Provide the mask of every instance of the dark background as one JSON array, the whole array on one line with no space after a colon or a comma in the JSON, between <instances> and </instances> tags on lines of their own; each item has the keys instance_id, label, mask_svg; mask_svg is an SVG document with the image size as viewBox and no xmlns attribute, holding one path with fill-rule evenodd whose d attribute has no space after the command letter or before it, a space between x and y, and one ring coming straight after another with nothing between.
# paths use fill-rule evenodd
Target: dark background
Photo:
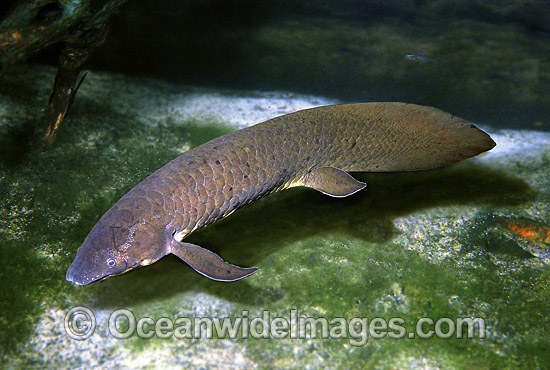
<instances>
[{"instance_id":1,"label":"dark background","mask_svg":"<svg viewBox=\"0 0 550 370\"><path fill-rule=\"evenodd\" d=\"M260 90L280 90L322 95L346 102L375 101L403 101L435 106L472 120L497 126L550 131L550 1L404 1L226 0L129 0L112 19L108 38L87 63L87 68L162 79L178 83L212 87ZM52 48L33 60L45 63L56 64ZM407 59L409 53L421 58Z\"/></svg>"}]
</instances>

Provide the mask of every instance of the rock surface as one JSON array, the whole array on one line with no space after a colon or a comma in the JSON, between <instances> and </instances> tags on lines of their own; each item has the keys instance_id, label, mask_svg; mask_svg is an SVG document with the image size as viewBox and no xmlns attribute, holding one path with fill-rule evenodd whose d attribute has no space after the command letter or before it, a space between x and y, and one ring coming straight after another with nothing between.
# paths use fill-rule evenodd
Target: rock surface
<instances>
[{"instance_id":1,"label":"rock surface","mask_svg":"<svg viewBox=\"0 0 550 370\"><path fill-rule=\"evenodd\" d=\"M333 199L307 189L292 189L269 197L191 236L190 241L211 249L238 265L260 267L254 276L229 284L207 280L173 257L166 258L153 265L85 287L72 286L63 277L80 244L100 216L127 191L154 170L186 150L216 136L293 110L339 102L323 97L287 93L199 88L91 71L53 150L42 152L39 147L44 105L55 69L30 65L0 79L0 286L0 345L3 368L39 367L50 368L121 368L254 369L415 368L442 369L542 367L549 362L550 326L547 310L550 279L547 256L548 246L550 183L547 170L550 162L550 133L512 130L481 124L499 145L491 152L445 169L403 174L356 174L370 186L348 199ZM257 339L239 334L235 338L177 337L141 339L137 333L128 339L116 339L109 329L109 316L120 307L131 311L137 320L148 316L156 322L161 318L262 318L265 313L291 321L293 313L303 317L334 319L404 319L407 337L375 339L379 331L362 338L359 324L343 338L333 331L331 340L319 337ZM443 330L458 318L481 318L486 325L475 328L485 339L419 338L414 326L423 317L434 321L423 326L425 333L442 317ZM71 340L63 324L70 309L81 305L91 309L98 327L88 340ZM119 321L118 329L123 332L129 324Z\"/></svg>"}]
</instances>

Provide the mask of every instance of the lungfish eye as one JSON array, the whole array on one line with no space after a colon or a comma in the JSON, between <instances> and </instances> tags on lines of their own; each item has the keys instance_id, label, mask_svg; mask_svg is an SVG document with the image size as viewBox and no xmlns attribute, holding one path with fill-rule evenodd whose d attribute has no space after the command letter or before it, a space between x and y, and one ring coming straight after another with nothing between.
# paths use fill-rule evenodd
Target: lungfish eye
<instances>
[{"instance_id":1,"label":"lungfish eye","mask_svg":"<svg viewBox=\"0 0 550 370\"><path fill-rule=\"evenodd\" d=\"M107 266L108 264L109 268L114 268L116 265L116 260L113 258L109 258L107 261Z\"/></svg>"}]
</instances>

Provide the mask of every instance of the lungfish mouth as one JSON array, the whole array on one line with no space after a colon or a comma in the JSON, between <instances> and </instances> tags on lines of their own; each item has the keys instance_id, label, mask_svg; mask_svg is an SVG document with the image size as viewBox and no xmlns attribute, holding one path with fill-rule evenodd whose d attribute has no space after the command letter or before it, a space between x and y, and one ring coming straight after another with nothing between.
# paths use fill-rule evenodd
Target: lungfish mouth
<instances>
[{"instance_id":1,"label":"lungfish mouth","mask_svg":"<svg viewBox=\"0 0 550 370\"><path fill-rule=\"evenodd\" d=\"M66 280L74 284L79 285L86 285L91 283L97 280L97 278L85 276L82 273L81 263L76 263L79 261L75 260L71 265L68 270L66 274Z\"/></svg>"},{"instance_id":2,"label":"lungfish mouth","mask_svg":"<svg viewBox=\"0 0 550 370\"><path fill-rule=\"evenodd\" d=\"M103 276L102 274L94 273L90 268L86 268L87 264L83 259L76 258L70 266L66 274L66 280L77 285L87 285L93 282L100 280Z\"/></svg>"},{"instance_id":3,"label":"lungfish mouth","mask_svg":"<svg viewBox=\"0 0 550 370\"><path fill-rule=\"evenodd\" d=\"M86 262L79 262L76 258L69 268L66 274L66 280L74 284L79 285L87 285L94 282L104 280L111 277L123 274L142 265L138 265L133 267L128 268L126 262L124 268L120 272L116 272L105 274L96 274L90 273L84 269Z\"/></svg>"},{"instance_id":4,"label":"lungfish mouth","mask_svg":"<svg viewBox=\"0 0 550 370\"><path fill-rule=\"evenodd\" d=\"M79 285L86 285L96 280L94 280L86 278L82 279L82 278L77 276L69 271L68 271L66 275L66 280L74 284Z\"/></svg>"}]
</instances>

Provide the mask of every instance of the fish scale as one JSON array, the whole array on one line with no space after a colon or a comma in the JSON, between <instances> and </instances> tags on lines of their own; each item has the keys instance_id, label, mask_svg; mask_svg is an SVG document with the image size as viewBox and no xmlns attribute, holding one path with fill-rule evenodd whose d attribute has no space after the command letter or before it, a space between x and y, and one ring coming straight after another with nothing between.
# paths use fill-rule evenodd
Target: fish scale
<instances>
[{"instance_id":1,"label":"fish scale","mask_svg":"<svg viewBox=\"0 0 550 370\"><path fill-rule=\"evenodd\" d=\"M306 186L336 197L348 196L364 188L365 184L354 179L346 171L384 172L425 170L440 167L469 158L492 148L495 144L488 135L465 120L434 108L405 103L362 103L315 108L284 115L212 140L185 153L162 167L135 187L112 207L98 222L79 249L75 260L67 272L67 279L77 284L85 284L154 262L170 253L179 257L200 273L217 280L232 281L252 274L257 269L237 267L224 261L214 253L195 245L181 242L187 235L222 218L264 196L293 186Z\"/></svg>"}]
</instances>

